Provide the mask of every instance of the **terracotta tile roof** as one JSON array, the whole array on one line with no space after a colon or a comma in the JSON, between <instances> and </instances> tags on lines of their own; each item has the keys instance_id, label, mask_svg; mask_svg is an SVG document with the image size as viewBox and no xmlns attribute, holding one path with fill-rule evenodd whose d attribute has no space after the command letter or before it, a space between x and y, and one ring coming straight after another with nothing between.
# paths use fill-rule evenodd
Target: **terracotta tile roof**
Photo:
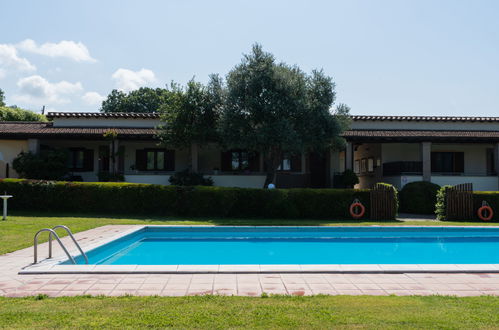
<instances>
[{"instance_id":1,"label":"terracotta tile roof","mask_svg":"<svg viewBox=\"0 0 499 330\"><path fill-rule=\"evenodd\" d=\"M52 122L0 122L0 137L17 137L21 138L32 137L75 137L102 138L103 134L110 129L114 129L118 132L118 136L124 138L153 138L156 132L155 128L146 128L96 127L53 127Z\"/></svg>"},{"instance_id":2,"label":"terracotta tile roof","mask_svg":"<svg viewBox=\"0 0 499 330\"><path fill-rule=\"evenodd\" d=\"M486 140L491 141L489 140L499 141L499 131L490 131L450 130L350 130L343 133L343 136L348 140Z\"/></svg>"},{"instance_id":3,"label":"terracotta tile roof","mask_svg":"<svg viewBox=\"0 0 499 330\"><path fill-rule=\"evenodd\" d=\"M47 118L51 119L56 118L103 118L116 119L123 118L144 119L159 119L159 113L111 113L89 112L50 112L46 114Z\"/></svg>"},{"instance_id":4,"label":"terracotta tile roof","mask_svg":"<svg viewBox=\"0 0 499 330\"><path fill-rule=\"evenodd\" d=\"M352 120L357 121L425 121L456 122L499 122L499 117L465 117L443 116L386 116L364 115L352 115Z\"/></svg>"}]
</instances>

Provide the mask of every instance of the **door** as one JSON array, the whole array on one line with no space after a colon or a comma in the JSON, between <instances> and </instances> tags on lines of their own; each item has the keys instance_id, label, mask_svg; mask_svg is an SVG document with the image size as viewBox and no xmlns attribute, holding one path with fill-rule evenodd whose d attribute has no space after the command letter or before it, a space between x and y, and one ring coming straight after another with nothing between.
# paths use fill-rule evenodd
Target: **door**
<instances>
[{"instance_id":1,"label":"door","mask_svg":"<svg viewBox=\"0 0 499 330\"><path fill-rule=\"evenodd\" d=\"M323 188L327 187L327 160L325 154L322 154L313 152L309 154L309 159L310 181L310 188Z\"/></svg>"}]
</instances>

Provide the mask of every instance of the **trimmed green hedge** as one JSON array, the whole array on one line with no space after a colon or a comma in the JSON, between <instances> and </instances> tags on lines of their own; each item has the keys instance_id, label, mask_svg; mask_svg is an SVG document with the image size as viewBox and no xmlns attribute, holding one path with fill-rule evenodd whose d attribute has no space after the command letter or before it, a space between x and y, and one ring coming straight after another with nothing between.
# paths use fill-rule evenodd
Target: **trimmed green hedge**
<instances>
[{"instance_id":1,"label":"trimmed green hedge","mask_svg":"<svg viewBox=\"0 0 499 330\"><path fill-rule=\"evenodd\" d=\"M488 191L486 192L482 191L478 191L473 193L474 215L474 220L484 222L477 217L477 211L482 205L482 201L486 201L492 209L494 213L493 218L489 221L494 222L499 221L499 192L495 191L492 192Z\"/></svg>"},{"instance_id":2,"label":"trimmed green hedge","mask_svg":"<svg viewBox=\"0 0 499 330\"><path fill-rule=\"evenodd\" d=\"M350 219L349 206L357 197L366 207L366 213L363 218L368 220L370 197L369 190L339 189L254 189L198 186L188 187L125 183L113 183L60 182L13 179L0 180L0 191L15 195L9 202L9 208L13 210L34 211L119 214L235 217L297 218L316 219L322 218L335 219Z\"/></svg>"},{"instance_id":3,"label":"trimmed green hedge","mask_svg":"<svg viewBox=\"0 0 499 330\"><path fill-rule=\"evenodd\" d=\"M466 221L471 221L484 222L478 218L477 213L478 209L482 206L482 202L485 200L492 209L494 213L493 218L489 221L494 222L499 222L499 191L489 191L485 192L481 191L473 192L473 217L470 219L466 219ZM453 186L444 186L440 188L437 194L436 213L438 220L456 221L460 219L455 219L451 218L447 215L446 208L446 204L447 190Z\"/></svg>"},{"instance_id":4,"label":"trimmed green hedge","mask_svg":"<svg viewBox=\"0 0 499 330\"><path fill-rule=\"evenodd\" d=\"M441 186L430 182L420 181L418 182L412 182L405 185L399 193L400 203L400 212L423 214L432 214L435 212L435 208L437 197L437 193Z\"/></svg>"}]
</instances>

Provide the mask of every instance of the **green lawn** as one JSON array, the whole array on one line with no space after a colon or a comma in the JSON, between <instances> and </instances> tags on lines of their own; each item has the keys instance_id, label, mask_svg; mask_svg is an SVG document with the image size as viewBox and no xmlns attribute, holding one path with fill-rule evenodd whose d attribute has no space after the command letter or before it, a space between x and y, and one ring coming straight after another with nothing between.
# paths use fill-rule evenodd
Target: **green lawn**
<instances>
[{"instance_id":1,"label":"green lawn","mask_svg":"<svg viewBox=\"0 0 499 330\"><path fill-rule=\"evenodd\" d=\"M386 296L382 297L370 296L324 296L304 297L274 296L267 298L204 296L192 297L90 297L47 298L40 300L33 298L0 298L0 328L162 328L167 327L184 328L359 328L398 329L402 328L449 329L490 329L499 327L499 297L467 297L463 298L436 296L423 297L419 296L406 297Z\"/></svg>"},{"instance_id":2,"label":"green lawn","mask_svg":"<svg viewBox=\"0 0 499 330\"><path fill-rule=\"evenodd\" d=\"M423 221L385 221L325 220L302 219L298 220L280 219L237 219L215 218L141 217L94 215L42 214L22 213L16 213L8 217L7 221L0 221L0 254L11 252L23 248L31 246L34 234L41 228L51 228L59 224L67 225L74 233L105 225L116 224L187 225L289 225L293 226L304 225L330 226L351 225L383 225L388 226L401 225L434 226L465 225L499 225L499 223L495 223ZM47 241L44 234L40 241ZM64 232L60 231L62 237Z\"/></svg>"}]
</instances>

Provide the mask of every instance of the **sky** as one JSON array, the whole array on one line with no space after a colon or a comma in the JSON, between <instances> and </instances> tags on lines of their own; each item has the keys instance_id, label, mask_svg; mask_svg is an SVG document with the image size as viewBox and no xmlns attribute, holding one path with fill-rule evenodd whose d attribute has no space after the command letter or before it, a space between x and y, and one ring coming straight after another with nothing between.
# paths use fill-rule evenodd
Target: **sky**
<instances>
[{"instance_id":1,"label":"sky","mask_svg":"<svg viewBox=\"0 0 499 330\"><path fill-rule=\"evenodd\" d=\"M163 87L173 81L184 84L193 77L198 81L207 82L209 73L218 73L225 76L257 42L280 61L297 65L307 72L321 68L336 82L337 102L349 105L352 114L397 115L499 116L499 0L381 0L307 1L237 0L225 1L157 0L86 0L76 1L0 0L0 89L4 90L7 104L39 111L44 104L48 111L99 111L102 100L114 89L129 91L143 86Z\"/></svg>"}]
</instances>

